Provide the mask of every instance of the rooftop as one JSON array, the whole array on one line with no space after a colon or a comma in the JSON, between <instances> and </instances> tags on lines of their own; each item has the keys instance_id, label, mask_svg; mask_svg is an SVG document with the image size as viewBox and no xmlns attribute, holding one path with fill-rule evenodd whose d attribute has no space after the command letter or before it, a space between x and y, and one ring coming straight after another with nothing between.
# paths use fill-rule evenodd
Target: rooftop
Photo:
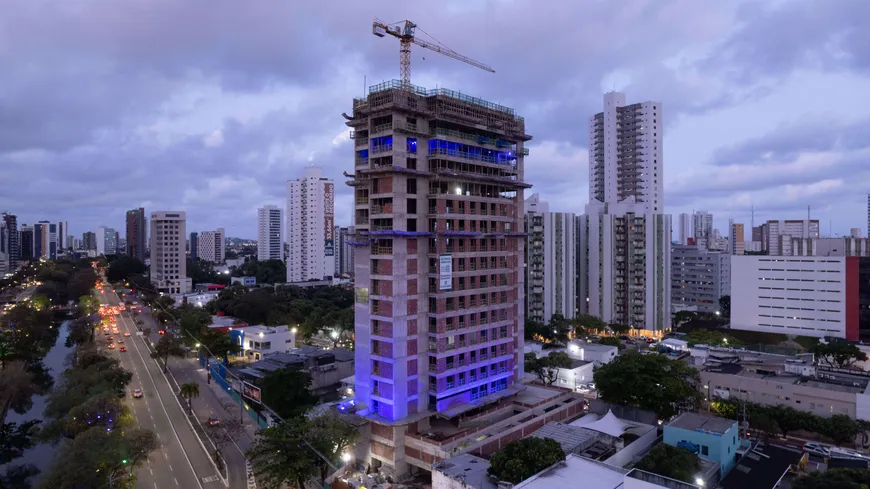
<instances>
[{"instance_id":1,"label":"rooftop","mask_svg":"<svg viewBox=\"0 0 870 489\"><path fill-rule=\"evenodd\" d=\"M479 489L497 489L497 483L493 482L489 477L487 471L490 465L488 461L482 458L466 453L435 463L432 468L433 472L438 472L452 479L464 482L469 486Z\"/></svg>"},{"instance_id":2,"label":"rooftop","mask_svg":"<svg viewBox=\"0 0 870 489\"><path fill-rule=\"evenodd\" d=\"M615 489L622 486L625 475L628 471L599 462L586 459L577 455L572 454L567 456L564 462L557 464L526 480L514 486L514 489L576 489L580 487L595 489Z\"/></svg>"},{"instance_id":3,"label":"rooftop","mask_svg":"<svg viewBox=\"0 0 870 489\"><path fill-rule=\"evenodd\" d=\"M758 444L744 456L722 481L720 485L723 489L742 489L750 487L761 489L772 489L787 471L791 465L796 465L802 456L800 451L772 445Z\"/></svg>"},{"instance_id":4,"label":"rooftop","mask_svg":"<svg viewBox=\"0 0 870 489\"><path fill-rule=\"evenodd\" d=\"M667 424L668 427L678 428L691 431L702 431L719 434L723 434L733 427L736 422L732 420L691 412L684 412L672 421Z\"/></svg>"},{"instance_id":5,"label":"rooftop","mask_svg":"<svg viewBox=\"0 0 870 489\"><path fill-rule=\"evenodd\" d=\"M529 436L540 438L549 438L559 443L565 453L577 453L593 443L599 435L598 433L589 429L583 427L571 425L559 422L549 422Z\"/></svg>"}]
</instances>

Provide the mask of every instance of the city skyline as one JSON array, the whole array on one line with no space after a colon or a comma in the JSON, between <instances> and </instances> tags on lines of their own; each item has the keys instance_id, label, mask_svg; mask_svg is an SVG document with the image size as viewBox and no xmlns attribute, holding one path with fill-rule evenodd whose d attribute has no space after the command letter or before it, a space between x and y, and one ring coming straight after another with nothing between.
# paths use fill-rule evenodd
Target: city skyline
<instances>
[{"instance_id":1,"label":"city skyline","mask_svg":"<svg viewBox=\"0 0 870 489\"><path fill-rule=\"evenodd\" d=\"M660 101L665 107L665 213L674 215L702 208L716 216L716 227L725 231L729 217L746 224L753 204L757 220L805 218L808 204L824 233L848 234L851 227L864 226L866 198L861 122L870 115L861 103L870 86L853 38L841 37L870 5L863 2L788 2L752 6L742 2L693 3L628 1L619 12L599 3L558 6L545 23L523 23L524 36L499 36L500 29L516 29L515 19L538 16L534 2L466 2L432 12L422 6L383 1L354 5L330 15L323 4L300 7L270 1L254 7L227 6L223 16L200 18L201 2L155 4L141 30L121 28L136 19L122 4L99 7L105 14L94 15L95 2L76 10L28 8L14 1L3 26L23 49L0 54L9 68L0 78L0 86L9 96L4 108L17 116L0 126L0 162L9 190L0 197L0 209L16 213L21 224L47 219L69 222L74 236L103 225L122 230L126 209L184 209L192 229L226 228L229 236L256 239L251 218L263 204L283 205L283 183L312 163L324 167L324 174L339 181L352 145L341 116L368 85L399 77L396 47L370 36L370 18L388 13L414 20L454 50L492 65L496 74L475 71L449 60L412 51L415 83L428 88L447 87L510 106L525 114L537 139L531 142L526 178L555 211L582 214L588 182L586 116L599 110L601 94L614 90L631 94L632 99ZM351 189L336 185L336 223L351 224ZM149 42L166 23L186 25L197 21L188 37ZM771 44L775 25L811 25L793 42ZM216 56L208 55L218 37L229 30L239 30L239 38ZM490 26L469 28L479 9L486 9ZM548 40L554 29L569 37L554 51ZM50 95L59 84L77 93L76 98ZM310 49L317 30L329 30L330 38ZM154 171L166 177L160 188L146 184ZM47 69L55 59L67 59L64 69ZM46 183L55 177L71 183L60 188ZM100 184L101 192L83 192L84 184ZM257 29L241 28L244 21L261 23ZM582 18L585 29L567 28ZM753 56L752 45L766 57Z\"/></svg>"}]
</instances>

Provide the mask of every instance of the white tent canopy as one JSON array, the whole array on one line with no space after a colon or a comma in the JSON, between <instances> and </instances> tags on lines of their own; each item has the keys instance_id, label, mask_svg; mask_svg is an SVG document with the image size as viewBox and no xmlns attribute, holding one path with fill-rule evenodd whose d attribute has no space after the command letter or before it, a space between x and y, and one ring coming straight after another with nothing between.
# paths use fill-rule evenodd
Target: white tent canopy
<instances>
[{"instance_id":1,"label":"white tent canopy","mask_svg":"<svg viewBox=\"0 0 870 489\"><path fill-rule=\"evenodd\" d=\"M582 427L615 437L619 437L631 426L622 421L613 414L610 409L605 416L594 422Z\"/></svg>"}]
</instances>

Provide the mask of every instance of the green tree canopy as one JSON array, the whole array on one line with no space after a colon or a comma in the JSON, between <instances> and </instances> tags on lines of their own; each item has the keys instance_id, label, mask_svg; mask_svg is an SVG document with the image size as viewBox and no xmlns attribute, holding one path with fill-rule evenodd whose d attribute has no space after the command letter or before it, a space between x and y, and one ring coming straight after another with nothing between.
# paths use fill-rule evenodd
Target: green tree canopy
<instances>
[{"instance_id":1,"label":"green tree canopy","mask_svg":"<svg viewBox=\"0 0 870 489\"><path fill-rule=\"evenodd\" d=\"M144 273L146 270L146 265L136 258L128 255L120 255L111 261L106 272L106 277L109 282L119 282L126 281L131 275Z\"/></svg>"},{"instance_id":2,"label":"green tree canopy","mask_svg":"<svg viewBox=\"0 0 870 489\"><path fill-rule=\"evenodd\" d=\"M187 275L192 281L193 285L204 283L214 283L218 284L229 285L230 281L230 275L219 273L215 270L214 263L197 258L187 258Z\"/></svg>"},{"instance_id":3,"label":"green tree canopy","mask_svg":"<svg viewBox=\"0 0 870 489\"><path fill-rule=\"evenodd\" d=\"M625 349L625 345L616 337L602 337L597 343L604 345L614 346L621 350Z\"/></svg>"},{"instance_id":4,"label":"green tree canopy","mask_svg":"<svg viewBox=\"0 0 870 489\"><path fill-rule=\"evenodd\" d=\"M180 339L171 333L168 332L161 336L156 345L154 345L154 352L152 353L152 357L162 359L164 372L167 372L168 362L168 358L171 356L181 357L185 355L185 350L183 349L183 345Z\"/></svg>"},{"instance_id":5,"label":"green tree canopy","mask_svg":"<svg viewBox=\"0 0 870 489\"><path fill-rule=\"evenodd\" d=\"M560 368L570 368L573 362L566 352L552 352L546 357L539 358L533 353L527 353L525 356L525 370L538 376L539 380L546 385L552 385L557 378L558 372Z\"/></svg>"},{"instance_id":6,"label":"green tree canopy","mask_svg":"<svg viewBox=\"0 0 870 489\"><path fill-rule=\"evenodd\" d=\"M826 343L817 343L814 348L814 353L818 362L832 367L843 368L848 368L858 361L866 361L868 358L866 354L859 349L855 344L837 341Z\"/></svg>"},{"instance_id":7,"label":"green tree canopy","mask_svg":"<svg viewBox=\"0 0 870 489\"><path fill-rule=\"evenodd\" d=\"M686 449L672 446L664 443L660 443L650 450L647 455L636 464L635 468L685 482L694 483L695 479L701 468L700 461L693 453Z\"/></svg>"},{"instance_id":8,"label":"green tree canopy","mask_svg":"<svg viewBox=\"0 0 870 489\"><path fill-rule=\"evenodd\" d=\"M719 298L719 307L720 317L724 319L730 318L731 300L730 295L726 295Z\"/></svg>"},{"instance_id":9,"label":"green tree canopy","mask_svg":"<svg viewBox=\"0 0 870 489\"><path fill-rule=\"evenodd\" d=\"M566 456L559 443L552 439L548 438L529 437L510 442L500 451L492 455L488 472L500 480L516 484L561 461L565 460Z\"/></svg>"},{"instance_id":10,"label":"green tree canopy","mask_svg":"<svg viewBox=\"0 0 870 489\"><path fill-rule=\"evenodd\" d=\"M284 419L303 415L318 402L317 397L312 395L309 389L311 384L311 376L306 372L293 367L288 367L269 372L262 381L261 385L263 402Z\"/></svg>"},{"instance_id":11,"label":"green tree canopy","mask_svg":"<svg viewBox=\"0 0 870 489\"><path fill-rule=\"evenodd\" d=\"M688 407L697 405L700 394L696 387L699 379L697 370L678 360L674 360L662 355L643 355L636 353L629 353L620 356L600 368L594 375L600 398L608 402L621 405L632 406L655 412L662 419L669 419L675 415L681 407Z\"/></svg>"},{"instance_id":12,"label":"green tree canopy","mask_svg":"<svg viewBox=\"0 0 870 489\"><path fill-rule=\"evenodd\" d=\"M864 489L870 486L870 471L866 470L839 468L832 468L822 472L816 471L806 475L799 476L792 481L792 489Z\"/></svg>"}]
</instances>

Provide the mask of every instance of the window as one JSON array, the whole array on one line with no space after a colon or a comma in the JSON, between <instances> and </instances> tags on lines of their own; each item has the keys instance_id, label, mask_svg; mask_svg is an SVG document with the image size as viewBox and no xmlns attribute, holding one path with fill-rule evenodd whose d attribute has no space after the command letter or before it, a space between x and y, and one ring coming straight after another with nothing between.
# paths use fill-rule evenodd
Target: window
<instances>
[{"instance_id":1,"label":"window","mask_svg":"<svg viewBox=\"0 0 870 489\"><path fill-rule=\"evenodd\" d=\"M707 456L705 455L709 455L709 451L708 446L704 445L701 445L701 454Z\"/></svg>"}]
</instances>

